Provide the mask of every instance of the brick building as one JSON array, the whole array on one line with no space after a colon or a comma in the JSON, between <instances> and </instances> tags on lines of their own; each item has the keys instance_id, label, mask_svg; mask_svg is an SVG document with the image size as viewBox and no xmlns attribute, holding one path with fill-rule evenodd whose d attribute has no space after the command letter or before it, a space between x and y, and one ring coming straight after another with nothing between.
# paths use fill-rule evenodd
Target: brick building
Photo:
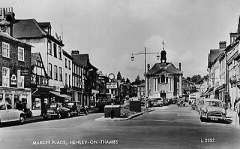
<instances>
[{"instance_id":1,"label":"brick building","mask_svg":"<svg viewBox=\"0 0 240 149\"><path fill-rule=\"evenodd\" d=\"M0 101L5 101L12 105L14 107L16 107L16 103L20 101L21 101L25 104L26 108L32 109L31 108L32 103L31 100L31 91L30 87L31 77L29 71L31 67L31 47L30 45L23 42L12 37L8 34L3 32L0 32L0 49L1 47L0 56L0 62L1 60L0 69L0 73L3 75L0 75Z\"/></svg>"}]
</instances>

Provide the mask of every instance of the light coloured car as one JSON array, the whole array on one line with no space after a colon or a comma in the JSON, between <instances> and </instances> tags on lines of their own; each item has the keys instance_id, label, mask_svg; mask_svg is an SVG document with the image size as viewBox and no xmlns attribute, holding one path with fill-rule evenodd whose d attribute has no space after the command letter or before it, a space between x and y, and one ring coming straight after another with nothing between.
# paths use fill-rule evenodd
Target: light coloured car
<instances>
[{"instance_id":1,"label":"light coloured car","mask_svg":"<svg viewBox=\"0 0 240 149\"><path fill-rule=\"evenodd\" d=\"M223 121L227 120L225 111L223 102L221 100L215 99L204 99L203 101L202 99L203 105L201 106L200 113L200 120L203 121L209 120L216 121Z\"/></svg>"},{"instance_id":2,"label":"light coloured car","mask_svg":"<svg viewBox=\"0 0 240 149\"><path fill-rule=\"evenodd\" d=\"M10 122L15 121L19 121L20 123L24 123L25 119L25 115L24 112L16 109L13 109L11 105L7 103L2 102L1 104L0 102L0 123Z\"/></svg>"}]
</instances>

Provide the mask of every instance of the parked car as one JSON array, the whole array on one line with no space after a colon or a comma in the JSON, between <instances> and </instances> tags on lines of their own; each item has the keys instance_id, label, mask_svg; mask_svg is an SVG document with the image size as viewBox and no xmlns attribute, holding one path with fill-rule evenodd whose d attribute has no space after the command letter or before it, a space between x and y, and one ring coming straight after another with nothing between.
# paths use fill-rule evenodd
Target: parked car
<instances>
[{"instance_id":1,"label":"parked car","mask_svg":"<svg viewBox=\"0 0 240 149\"><path fill-rule=\"evenodd\" d=\"M225 121L227 120L225 111L224 106L222 101L217 99L203 99L205 100L201 100L203 101L203 105L200 110L200 120L203 121L211 120L212 121Z\"/></svg>"},{"instance_id":2,"label":"parked car","mask_svg":"<svg viewBox=\"0 0 240 149\"><path fill-rule=\"evenodd\" d=\"M80 114L80 103L78 102L70 101L72 102L68 102L63 105L65 107L71 110L70 111L71 116L76 116Z\"/></svg>"},{"instance_id":3,"label":"parked car","mask_svg":"<svg viewBox=\"0 0 240 149\"><path fill-rule=\"evenodd\" d=\"M164 105L163 99L161 98L155 98L157 99L153 99L151 100L152 106L156 107L160 107Z\"/></svg>"},{"instance_id":4,"label":"parked car","mask_svg":"<svg viewBox=\"0 0 240 149\"><path fill-rule=\"evenodd\" d=\"M71 117L71 113L70 109L67 108L62 106L62 103L52 103L48 109L47 108L47 113L45 117L46 118L58 118Z\"/></svg>"},{"instance_id":5,"label":"parked car","mask_svg":"<svg viewBox=\"0 0 240 149\"><path fill-rule=\"evenodd\" d=\"M20 123L24 123L25 119L25 115L24 112L16 109L13 109L11 105L7 103L2 102L1 104L0 102L0 123L10 122L15 121L19 121Z\"/></svg>"}]
</instances>

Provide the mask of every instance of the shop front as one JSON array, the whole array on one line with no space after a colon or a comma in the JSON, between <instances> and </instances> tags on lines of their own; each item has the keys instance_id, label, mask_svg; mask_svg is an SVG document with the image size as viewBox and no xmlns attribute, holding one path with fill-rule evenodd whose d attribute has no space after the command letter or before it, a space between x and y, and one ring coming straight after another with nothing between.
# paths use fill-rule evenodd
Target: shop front
<instances>
[{"instance_id":1,"label":"shop front","mask_svg":"<svg viewBox=\"0 0 240 149\"><path fill-rule=\"evenodd\" d=\"M50 98L50 91L53 89L49 87L39 87L37 88L33 91L32 92L32 114L33 116L37 116L42 115L45 110L46 110L46 106L49 102Z\"/></svg>"},{"instance_id":2,"label":"shop front","mask_svg":"<svg viewBox=\"0 0 240 149\"><path fill-rule=\"evenodd\" d=\"M0 87L0 102L6 102L11 105L15 109L32 109L31 93L31 89L26 88L22 88L6 87ZM21 107L19 106L20 104L18 103L21 103Z\"/></svg>"}]
</instances>

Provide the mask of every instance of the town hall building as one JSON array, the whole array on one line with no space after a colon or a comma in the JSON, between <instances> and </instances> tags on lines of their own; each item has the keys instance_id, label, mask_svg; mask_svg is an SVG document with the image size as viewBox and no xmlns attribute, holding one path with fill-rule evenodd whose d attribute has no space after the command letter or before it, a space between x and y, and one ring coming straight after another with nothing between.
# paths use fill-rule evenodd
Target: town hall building
<instances>
[{"instance_id":1,"label":"town hall building","mask_svg":"<svg viewBox=\"0 0 240 149\"><path fill-rule=\"evenodd\" d=\"M161 52L161 62L159 63L155 63L151 69L149 70L148 71L146 75L148 82L148 96L150 99L157 98L169 99L182 96L182 78L183 74L181 70L181 63L179 63L179 68L176 68L173 63L167 62L166 53L166 52L163 47L163 49Z\"/></svg>"}]
</instances>

